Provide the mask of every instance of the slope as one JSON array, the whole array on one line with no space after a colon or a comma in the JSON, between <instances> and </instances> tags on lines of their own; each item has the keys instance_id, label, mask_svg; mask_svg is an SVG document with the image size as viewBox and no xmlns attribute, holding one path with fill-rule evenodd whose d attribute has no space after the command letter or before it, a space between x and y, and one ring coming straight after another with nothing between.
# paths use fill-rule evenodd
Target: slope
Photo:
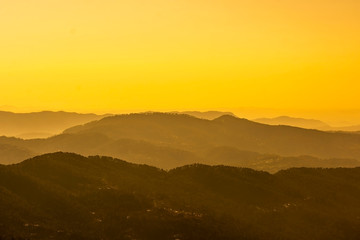
<instances>
[{"instance_id":1,"label":"slope","mask_svg":"<svg viewBox=\"0 0 360 240\"><path fill-rule=\"evenodd\" d=\"M0 144L11 146L14 151L18 149L30 153L34 156L40 154L59 151L73 152L85 155L105 155L125 159L131 162L154 165L161 168L168 169L193 163L218 164L246 167L274 172L283 169L294 167L352 167L359 166L360 150L360 134L323 132L286 126L271 126L229 116L224 116L211 121L197 118L186 115L154 113L115 116L68 129L63 134L46 139L23 140L14 138L0 138ZM12 159L10 154L0 156L0 162L5 163L19 161L18 157ZM21 155L19 152L13 155Z\"/></svg>"},{"instance_id":2,"label":"slope","mask_svg":"<svg viewBox=\"0 0 360 240\"><path fill-rule=\"evenodd\" d=\"M12 237L38 239L175 239L357 239L360 235L360 205L358 200L360 196L360 168L348 169L309 169L303 168L286 170L273 175L248 169L220 166L192 165L179 168L166 172L150 166L131 164L117 159L101 157L92 157L86 158L79 155L64 153L54 153L33 158L20 164L8 166L0 166L0 234L4 239Z\"/></svg>"},{"instance_id":3,"label":"slope","mask_svg":"<svg viewBox=\"0 0 360 240\"><path fill-rule=\"evenodd\" d=\"M49 111L29 113L17 113L0 111L0 136L13 136L20 137L25 139L36 138L44 138L53 135L61 133L65 129L77 125L86 123L91 121L98 120L109 115L84 114L64 112L53 112Z\"/></svg>"}]
</instances>

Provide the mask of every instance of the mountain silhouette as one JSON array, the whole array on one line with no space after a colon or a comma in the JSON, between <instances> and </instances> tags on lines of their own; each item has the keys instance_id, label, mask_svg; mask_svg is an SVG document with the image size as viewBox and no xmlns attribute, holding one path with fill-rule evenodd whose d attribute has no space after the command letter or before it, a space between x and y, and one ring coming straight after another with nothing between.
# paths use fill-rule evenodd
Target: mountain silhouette
<instances>
[{"instance_id":1,"label":"mountain silhouette","mask_svg":"<svg viewBox=\"0 0 360 240\"><path fill-rule=\"evenodd\" d=\"M184 114L145 113L141 114L120 115L109 117L67 129L64 133L47 139L39 139L25 140L4 137L0 138L0 144L11 146L14 150L19 149L35 156L40 154L60 151L73 152L87 156L92 155L102 155L120 158L136 163L153 165L164 169L168 169L194 163L232 165L230 166L247 167L272 172L293 167L352 167L359 166L360 152L360 135L356 134L318 131L286 126L270 126L226 115L213 120L200 119ZM12 155L8 154L0 157L0 163L17 162L18 158L11 160Z\"/></svg>"},{"instance_id":2,"label":"mountain silhouette","mask_svg":"<svg viewBox=\"0 0 360 240\"><path fill-rule=\"evenodd\" d=\"M331 126L323 121L312 119L297 118L285 116L279 116L281 117L271 118L262 118L254 119L253 121L260 123L271 125L284 125L297 127L309 129L315 129L325 131L336 131L355 132L360 131L360 125L341 126L337 127Z\"/></svg>"},{"instance_id":3,"label":"mountain silhouette","mask_svg":"<svg viewBox=\"0 0 360 240\"><path fill-rule=\"evenodd\" d=\"M197 111L185 111L181 112L175 111L170 113L180 114L184 114L196 117L197 118L212 120L216 118L220 117L224 115L228 115L235 116L235 114L231 112L212 111L207 111L203 112Z\"/></svg>"},{"instance_id":4,"label":"mountain silhouette","mask_svg":"<svg viewBox=\"0 0 360 240\"><path fill-rule=\"evenodd\" d=\"M29 113L17 113L0 111L0 136L12 136L26 139L37 138L45 138L60 133L64 130L70 127L81 124L100 119L108 115L84 114L65 112L54 112L48 111Z\"/></svg>"},{"instance_id":5,"label":"mountain silhouette","mask_svg":"<svg viewBox=\"0 0 360 240\"><path fill-rule=\"evenodd\" d=\"M226 115L213 120L200 119L186 115L169 114L159 113L153 113L149 114L138 114L122 115L105 118L104 119L68 129L63 133L73 134L96 133L100 133L112 139L127 138L143 140L166 146L175 146L178 148L190 150L195 149L199 150L219 146L232 146L243 150L252 151L263 153L272 153L286 156L301 155L310 155L321 157L360 158L360 136L356 134L344 133L333 133L287 126L271 126L253 122L248 120Z\"/></svg>"},{"instance_id":6,"label":"mountain silhouette","mask_svg":"<svg viewBox=\"0 0 360 240\"><path fill-rule=\"evenodd\" d=\"M133 164L113 158L96 156L87 158L79 155L59 152L35 157L16 165L0 166L0 239L175 239L310 239L358 239L360 235L359 221L360 211L360 168L346 169L317 169L301 168L285 170L274 174L242 168L220 166L190 165L168 171L164 171L150 166Z\"/></svg>"},{"instance_id":7,"label":"mountain silhouette","mask_svg":"<svg viewBox=\"0 0 360 240\"><path fill-rule=\"evenodd\" d=\"M351 125L351 126L335 127L334 127L330 130L337 131L345 131L358 132L359 134L360 130L360 125Z\"/></svg>"},{"instance_id":8,"label":"mountain silhouette","mask_svg":"<svg viewBox=\"0 0 360 240\"><path fill-rule=\"evenodd\" d=\"M285 116L279 116L281 117L271 118L262 118L254 119L253 121L265 124L272 125L285 125L303 128L310 129L328 130L332 128L326 123L319 120L312 119L296 118Z\"/></svg>"}]
</instances>

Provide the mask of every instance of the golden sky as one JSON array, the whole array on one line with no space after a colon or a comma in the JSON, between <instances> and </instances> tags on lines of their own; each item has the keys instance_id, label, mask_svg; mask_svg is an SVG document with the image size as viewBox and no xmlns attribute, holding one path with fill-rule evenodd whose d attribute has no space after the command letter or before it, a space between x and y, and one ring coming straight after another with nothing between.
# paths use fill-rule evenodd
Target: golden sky
<instances>
[{"instance_id":1,"label":"golden sky","mask_svg":"<svg viewBox=\"0 0 360 240\"><path fill-rule=\"evenodd\" d=\"M247 108L306 109L338 110L359 109L360 77L360 0L172 0L0 0L0 105L16 106L20 109L81 111L92 112L135 110L231 109Z\"/></svg>"}]
</instances>

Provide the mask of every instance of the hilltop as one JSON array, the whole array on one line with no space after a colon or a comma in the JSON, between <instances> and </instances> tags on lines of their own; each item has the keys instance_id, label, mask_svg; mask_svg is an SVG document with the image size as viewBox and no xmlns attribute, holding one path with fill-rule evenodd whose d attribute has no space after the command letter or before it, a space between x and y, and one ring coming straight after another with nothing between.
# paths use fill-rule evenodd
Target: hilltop
<instances>
[{"instance_id":1,"label":"hilltop","mask_svg":"<svg viewBox=\"0 0 360 240\"><path fill-rule=\"evenodd\" d=\"M56 112L48 111L28 113L16 113L10 112L0 111L0 136L4 136L17 137L26 139L37 138L44 138L49 137L56 134L60 134L64 130L75 125L84 124L91 121L98 120L109 115L84 114L69 112L62 112L64 111Z\"/></svg>"},{"instance_id":2,"label":"hilltop","mask_svg":"<svg viewBox=\"0 0 360 240\"><path fill-rule=\"evenodd\" d=\"M253 121L265 124L272 125L284 125L297 127L309 129L316 129L324 131L334 131L355 132L360 131L360 125L341 126L335 127L328 124L320 120L312 119L297 118L286 116L279 116L281 117L271 118L262 118L254 119Z\"/></svg>"},{"instance_id":3,"label":"hilltop","mask_svg":"<svg viewBox=\"0 0 360 240\"><path fill-rule=\"evenodd\" d=\"M236 116L235 114L231 112L213 111L207 111L203 112L199 111L185 111L181 112L175 111L170 113L180 114L184 114L196 117L197 118L212 120L225 115Z\"/></svg>"},{"instance_id":4,"label":"hilltop","mask_svg":"<svg viewBox=\"0 0 360 240\"><path fill-rule=\"evenodd\" d=\"M253 121L265 124L272 125L285 125L303 128L310 129L328 130L332 127L326 123L319 120L311 119L297 118L286 116L279 116L281 117L271 118L262 118L254 119Z\"/></svg>"},{"instance_id":5,"label":"hilltop","mask_svg":"<svg viewBox=\"0 0 360 240\"><path fill-rule=\"evenodd\" d=\"M46 139L23 140L14 138L0 138L0 143L14 150L19 149L23 152L33 156L45 153L60 151L74 152L84 155L102 155L120 158L136 163L147 164L167 169L194 163L219 164L253 168L273 172L291 167L352 167L359 166L360 152L360 134L325 132L286 126L273 126L257 123L227 115L211 120L201 119L182 114L147 113L112 116L67 129L63 134ZM19 155L8 151L1 158L3 163L17 162L18 158L12 159L12 155Z\"/></svg>"},{"instance_id":6,"label":"hilltop","mask_svg":"<svg viewBox=\"0 0 360 240\"><path fill-rule=\"evenodd\" d=\"M96 156L87 158L79 155L67 153L55 153L36 157L15 165L7 166L0 166L0 240L12 237L19 239L152 239L205 239L356 239L360 236L360 206L358 200L360 196L360 168L348 169L308 169L304 168L292 169L273 174L249 169L220 166L191 165L165 171L149 166L132 164L118 159Z\"/></svg>"}]
</instances>

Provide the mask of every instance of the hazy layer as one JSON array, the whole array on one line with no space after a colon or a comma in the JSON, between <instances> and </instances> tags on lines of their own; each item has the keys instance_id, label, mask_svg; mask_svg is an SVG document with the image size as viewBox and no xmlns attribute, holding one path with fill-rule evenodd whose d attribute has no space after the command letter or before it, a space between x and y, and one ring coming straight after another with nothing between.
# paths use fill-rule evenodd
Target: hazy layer
<instances>
[{"instance_id":1,"label":"hazy layer","mask_svg":"<svg viewBox=\"0 0 360 240\"><path fill-rule=\"evenodd\" d=\"M100 1L73 1L21 0L17 1L5 0L1 2L0 16L1 29L0 87L1 105L16 105L22 110L29 108L89 112L135 110L169 111L195 109L235 109L241 107L292 109L298 114L304 109L316 110L323 109L353 109L358 107L360 38L360 29L359 1L349 0L336 0L272 1L264 0L246 1L224 0L206 1L200 0L170 1L166 0ZM294 115L283 113L275 115Z\"/></svg>"}]
</instances>

